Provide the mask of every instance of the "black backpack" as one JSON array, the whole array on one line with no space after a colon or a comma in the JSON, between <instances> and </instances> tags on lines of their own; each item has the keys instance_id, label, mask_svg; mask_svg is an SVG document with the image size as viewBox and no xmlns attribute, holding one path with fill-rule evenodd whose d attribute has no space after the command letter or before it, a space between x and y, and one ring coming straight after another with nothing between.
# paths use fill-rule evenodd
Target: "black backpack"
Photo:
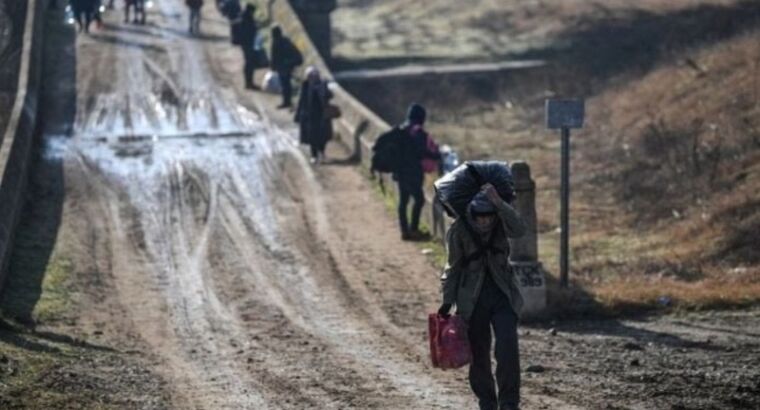
<instances>
[{"instance_id":1,"label":"black backpack","mask_svg":"<svg viewBox=\"0 0 760 410\"><path fill-rule=\"evenodd\" d=\"M238 18L231 23L230 30L230 34L231 44L241 46L243 42L243 27L242 20Z\"/></svg>"},{"instance_id":2,"label":"black backpack","mask_svg":"<svg viewBox=\"0 0 760 410\"><path fill-rule=\"evenodd\" d=\"M371 172L391 173L396 172L399 168L400 152L402 148L401 145L403 143L404 131L398 126L379 136L372 147Z\"/></svg>"}]
</instances>

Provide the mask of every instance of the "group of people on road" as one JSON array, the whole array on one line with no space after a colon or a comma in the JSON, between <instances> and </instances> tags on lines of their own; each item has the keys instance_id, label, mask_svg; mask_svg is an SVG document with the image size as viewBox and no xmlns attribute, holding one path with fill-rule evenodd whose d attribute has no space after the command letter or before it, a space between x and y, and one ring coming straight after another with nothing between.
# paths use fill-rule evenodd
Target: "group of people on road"
<instances>
[{"instance_id":1,"label":"group of people on road","mask_svg":"<svg viewBox=\"0 0 760 410\"><path fill-rule=\"evenodd\" d=\"M517 410L520 402L520 375L517 327L523 300L509 261L510 248L509 239L522 236L526 231L526 225L510 203L504 200L491 183L485 183L469 202L466 212L458 216L447 232L446 239L448 258L442 277L442 303L437 314L446 318L455 306L457 312L468 324L468 336L472 358L469 371L469 382L482 410ZM442 154L426 129L427 110L421 104L413 103L408 107L405 120L378 138L375 148L383 141L393 141L392 164L385 172L391 172L398 189L398 219L402 240L429 240L430 234L420 230L421 213L425 203L424 186L425 174L437 170ZM241 49L244 62L243 77L246 89L260 89L254 82L255 69L268 68L278 79L282 99L278 109L293 109L292 77L294 70L304 62L300 51L278 26L270 28L271 46L267 56L255 17L256 8L251 2L242 7L239 0L217 0L217 8L231 21L231 41ZM300 142L309 145L312 163L317 164L324 160L326 145L334 135L332 121L341 113L330 102L333 97L327 81L315 66L308 66L304 71L294 118L299 127ZM69 0L82 30L86 31L101 0ZM199 34L203 0L184 0L190 11L189 32ZM125 21L129 20L130 7L135 11L135 21L145 20L144 0L125 0ZM492 334L495 341L496 375L492 370ZM408 207L412 203L410 220Z\"/></svg>"},{"instance_id":2,"label":"group of people on road","mask_svg":"<svg viewBox=\"0 0 760 410\"><path fill-rule=\"evenodd\" d=\"M472 358L469 371L469 382L482 410L518 410L520 401L520 366L517 328L523 301L515 276L509 264L509 239L522 236L526 231L526 225L513 206L501 197L493 185L486 183L471 200L465 213L459 216L449 229L446 236L448 260L441 278L443 302L437 314L446 317L456 305L456 311L468 324L468 337ZM439 169L440 151L425 127L428 112L422 105L414 103L408 107L405 121L385 134L398 143L393 153L394 159L391 172L398 188L398 217L402 240L427 240L431 235L420 230L420 216L425 203L424 186L425 174ZM299 125L300 143L310 145L311 162L317 164L324 160L326 145L333 135L331 104L332 93L317 67L309 66L304 73L294 119ZM300 53L278 26L271 30L272 41L269 68L279 76L282 92L281 108L292 108L291 77L294 69L303 62ZM248 5L242 13L238 31L245 40L239 42L245 61L244 76L246 87L254 89L253 72L261 66L256 50L257 29L252 5ZM492 348L496 359L495 379L492 367ZM411 221L408 216L410 201Z\"/></svg>"},{"instance_id":3,"label":"group of people on road","mask_svg":"<svg viewBox=\"0 0 760 410\"><path fill-rule=\"evenodd\" d=\"M247 89L258 90L262 88L256 85L254 81L255 69L266 68L270 70L268 79L276 78L282 99L277 109L293 109L293 71L304 62L302 54L295 45L283 32L280 26L273 26L270 31L271 43L269 55L264 49L255 16L256 8L250 3L240 12L238 0L221 0L220 9L225 16L231 20L231 42L241 48L244 61L243 72L244 83ZM295 108L294 121L299 124L300 142L310 146L311 162L316 164L324 160L325 148L333 133L332 120L336 116L335 107L329 104L332 94L317 68L310 66L305 69L299 95L298 104Z\"/></svg>"},{"instance_id":4,"label":"group of people on road","mask_svg":"<svg viewBox=\"0 0 760 410\"><path fill-rule=\"evenodd\" d=\"M246 88L254 90L259 88L254 81L255 70L261 68L269 68L277 77L282 97L282 103L277 107L283 109L292 108L292 77L294 69L303 64L303 57L301 53L289 38L284 34L279 26L272 27L270 33L271 41L270 52L267 56L255 17L256 7L249 2L238 16L236 12L239 8L238 0L224 0L219 9L231 20L231 40L233 44L238 45L241 49L244 60L243 76Z\"/></svg>"},{"instance_id":5,"label":"group of people on road","mask_svg":"<svg viewBox=\"0 0 760 410\"><path fill-rule=\"evenodd\" d=\"M102 0L69 0L69 4L73 17L77 24L79 32L89 33L91 24L96 21L99 26L103 25L102 16L103 4ZM124 0L124 22L128 24L131 15L133 24L146 24L146 9L145 0ZM108 0L107 9L115 9L115 0ZM57 9L57 0L51 0L48 7L52 9Z\"/></svg>"}]
</instances>

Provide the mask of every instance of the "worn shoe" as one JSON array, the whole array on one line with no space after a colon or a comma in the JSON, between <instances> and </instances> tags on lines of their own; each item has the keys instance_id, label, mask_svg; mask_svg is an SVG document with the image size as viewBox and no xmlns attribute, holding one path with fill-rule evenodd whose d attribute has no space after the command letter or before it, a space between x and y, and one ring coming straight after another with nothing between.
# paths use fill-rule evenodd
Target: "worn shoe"
<instances>
[{"instance_id":1,"label":"worn shoe","mask_svg":"<svg viewBox=\"0 0 760 410\"><path fill-rule=\"evenodd\" d=\"M414 230L409 233L411 240L418 241L427 241L431 239L432 237L429 233L420 231L418 230Z\"/></svg>"},{"instance_id":2,"label":"worn shoe","mask_svg":"<svg viewBox=\"0 0 760 410\"><path fill-rule=\"evenodd\" d=\"M292 107L292 104L289 104L283 103L279 105L278 104L277 109L287 109Z\"/></svg>"}]
</instances>

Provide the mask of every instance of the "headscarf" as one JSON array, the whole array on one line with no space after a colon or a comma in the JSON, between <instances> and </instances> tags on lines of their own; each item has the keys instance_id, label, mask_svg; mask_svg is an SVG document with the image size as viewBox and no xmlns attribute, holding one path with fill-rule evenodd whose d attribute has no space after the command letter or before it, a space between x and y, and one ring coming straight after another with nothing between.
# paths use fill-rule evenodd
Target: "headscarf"
<instances>
[{"instance_id":1,"label":"headscarf","mask_svg":"<svg viewBox=\"0 0 760 410\"><path fill-rule=\"evenodd\" d=\"M408 124L413 125L424 125L426 118L426 112L425 108L421 105L417 103L414 103L409 106L407 113L407 120Z\"/></svg>"},{"instance_id":2,"label":"headscarf","mask_svg":"<svg viewBox=\"0 0 760 410\"><path fill-rule=\"evenodd\" d=\"M308 95L310 105L311 103L312 96L316 95L324 105L327 99L327 84L322 81L320 73L318 69L315 66L311 65L305 68L304 75L307 82L308 88L310 91Z\"/></svg>"},{"instance_id":3,"label":"headscarf","mask_svg":"<svg viewBox=\"0 0 760 410\"><path fill-rule=\"evenodd\" d=\"M475 216L479 214L496 214L496 208L486 194L482 190L475 195L468 205L466 216L467 222L477 233L486 238L490 235L496 223L496 217L490 226L483 228L475 222Z\"/></svg>"}]
</instances>

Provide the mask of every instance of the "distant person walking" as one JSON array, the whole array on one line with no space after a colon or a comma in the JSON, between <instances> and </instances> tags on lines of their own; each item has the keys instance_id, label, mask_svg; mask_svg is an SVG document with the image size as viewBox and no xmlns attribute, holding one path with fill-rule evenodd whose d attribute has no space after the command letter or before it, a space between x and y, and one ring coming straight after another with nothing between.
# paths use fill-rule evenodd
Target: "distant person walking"
<instances>
[{"instance_id":1,"label":"distant person walking","mask_svg":"<svg viewBox=\"0 0 760 410\"><path fill-rule=\"evenodd\" d=\"M145 24L146 22L145 0L125 0L125 14L124 23L128 23L130 20L130 10L134 11L133 12L133 24Z\"/></svg>"},{"instance_id":2,"label":"distant person walking","mask_svg":"<svg viewBox=\"0 0 760 410\"><path fill-rule=\"evenodd\" d=\"M310 145L311 153L311 162L316 165L324 161L326 144L332 138L333 130L329 101L332 97L327 81L322 79L318 69L310 65L305 72L306 81L302 83L298 104L295 115L295 122L299 124L300 138L300 143Z\"/></svg>"},{"instance_id":3,"label":"distant person walking","mask_svg":"<svg viewBox=\"0 0 760 410\"><path fill-rule=\"evenodd\" d=\"M517 326L523 300L514 274L509 263L510 249L508 239L522 236L526 231L525 223L515 210L501 198L492 184L485 184L469 203L466 213L458 217L446 233L448 261L441 278L442 282L443 303L438 312L441 315L448 315L454 304L457 311L468 323L468 336L471 347L472 357L469 372L469 383L478 400L480 410L518 410L520 399L520 371ZM492 328L495 339L496 383L492 372L491 352Z\"/></svg>"},{"instance_id":4,"label":"distant person walking","mask_svg":"<svg viewBox=\"0 0 760 410\"><path fill-rule=\"evenodd\" d=\"M240 4L240 0L217 0L217 6L221 13L223 15L229 20L234 20L241 16L240 15L242 11Z\"/></svg>"},{"instance_id":5,"label":"distant person walking","mask_svg":"<svg viewBox=\"0 0 760 410\"><path fill-rule=\"evenodd\" d=\"M244 78L244 82L247 89L256 89L254 82L254 73L257 65L255 47L258 30L257 24L255 20L255 6L251 4L247 4L240 17L232 22L231 31L232 43L239 46L242 51L244 59L244 66L243 70Z\"/></svg>"},{"instance_id":6,"label":"distant person walking","mask_svg":"<svg viewBox=\"0 0 760 410\"><path fill-rule=\"evenodd\" d=\"M89 27L93 19L95 10L96 2L95 0L70 0L70 5L78 26L79 32L89 33Z\"/></svg>"},{"instance_id":7,"label":"distant person walking","mask_svg":"<svg viewBox=\"0 0 760 410\"><path fill-rule=\"evenodd\" d=\"M279 79L281 84L282 102L278 107L280 109L292 107L292 86L291 82L292 76L292 72L295 68L303 63L303 57L301 53L288 37L284 36L280 27L275 26L271 32L272 36L271 55L271 69L278 73Z\"/></svg>"},{"instance_id":8,"label":"distant person walking","mask_svg":"<svg viewBox=\"0 0 760 410\"><path fill-rule=\"evenodd\" d=\"M200 34L201 10L203 6L204 2L203 0L185 0L186 5L189 10L189 34L196 35Z\"/></svg>"},{"instance_id":9,"label":"distant person walking","mask_svg":"<svg viewBox=\"0 0 760 410\"><path fill-rule=\"evenodd\" d=\"M424 107L415 103L408 108L406 122L396 127L391 131L399 134L398 154L397 163L392 177L397 181L399 196L398 215L402 240L425 240L429 235L419 230L421 212L425 202L423 189L424 175L423 163L426 159L431 160L440 160L440 153L436 150L429 149L429 135L424 129L426 118L426 111ZM411 224L408 220L407 212L410 199L415 200L412 207Z\"/></svg>"}]
</instances>

